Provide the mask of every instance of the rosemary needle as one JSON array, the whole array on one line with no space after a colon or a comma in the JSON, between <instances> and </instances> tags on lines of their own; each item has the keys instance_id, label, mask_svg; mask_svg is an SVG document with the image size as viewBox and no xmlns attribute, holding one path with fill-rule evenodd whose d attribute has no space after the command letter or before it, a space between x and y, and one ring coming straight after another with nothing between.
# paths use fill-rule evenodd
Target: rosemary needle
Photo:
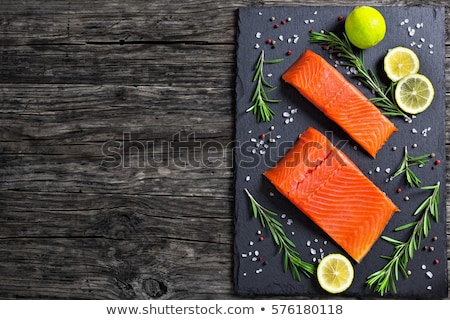
<instances>
[{"instance_id":1,"label":"rosemary needle","mask_svg":"<svg viewBox=\"0 0 450 320\"><path fill-rule=\"evenodd\" d=\"M290 267L293 278L298 281L301 281L300 271L304 273L308 277L315 274L315 266L300 259L298 252L295 251L295 245L286 235L281 223L276 219L277 213L274 212L264 207L256 201L249 191L245 187L245 191L250 200L254 218L259 218L262 226L269 229L274 241L279 248L279 252L284 251L284 257L283 261L284 271L285 273Z\"/></svg>"},{"instance_id":2,"label":"rosemary needle","mask_svg":"<svg viewBox=\"0 0 450 320\"><path fill-rule=\"evenodd\" d=\"M411 168L413 166L418 166L426 164L431 156L431 154L425 154L420 156L414 157L409 154L406 146L405 146L403 159L401 165L397 171L391 176L390 180L392 180L396 177L404 173L408 184L412 187L420 187L421 181L416 175Z\"/></svg>"},{"instance_id":3,"label":"rosemary needle","mask_svg":"<svg viewBox=\"0 0 450 320\"><path fill-rule=\"evenodd\" d=\"M262 121L269 122L273 117L275 113L270 107L267 103L277 103L282 101L280 100L269 99L265 90L265 87L269 88L268 92L272 91L277 88L266 81L263 72L263 68L264 64L271 64L278 63L283 61L283 59L265 60L264 50L262 50L257 61L255 73L253 78L253 82L257 82L255 90L251 100L254 104L245 111L248 112L253 111L253 114L255 114L258 122Z\"/></svg>"}]
</instances>

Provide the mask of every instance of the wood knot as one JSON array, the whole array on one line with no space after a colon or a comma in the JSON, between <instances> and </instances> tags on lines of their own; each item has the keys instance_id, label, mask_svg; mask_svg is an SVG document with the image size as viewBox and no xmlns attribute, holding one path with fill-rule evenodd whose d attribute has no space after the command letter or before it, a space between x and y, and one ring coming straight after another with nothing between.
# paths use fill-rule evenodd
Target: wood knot
<instances>
[{"instance_id":1,"label":"wood knot","mask_svg":"<svg viewBox=\"0 0 450 320\"><path fill-rule=\"evenodd\" d=\"M149 278L144 280L143 284L143 288L146 293L151 297L154 298L158 298L162 296L167 293L167 286L161 281L151 278Z\"/></svg>"}]
</instances>

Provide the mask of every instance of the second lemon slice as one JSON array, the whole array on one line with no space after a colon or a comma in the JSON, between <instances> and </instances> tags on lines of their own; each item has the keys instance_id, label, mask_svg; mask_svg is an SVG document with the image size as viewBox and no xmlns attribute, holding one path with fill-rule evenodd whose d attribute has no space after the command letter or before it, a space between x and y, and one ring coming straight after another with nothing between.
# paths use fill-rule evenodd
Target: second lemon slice
<instances>
[{"instance_id":1,"label":"second lemon slice","mask_svg":"<svg viewBox=\"0 0 450 320\"><path fill-rule=\"evenodd\" d=\"M340 254L329 254L322 259L317 268L317 276L320 286L325 290L330 293L336 294L344 291L349 288L353 281L354 275L354 271L353 266L349 260L344 255Z\"/></svg>"},{"instance_id":2,"label":"second lemon slice","mask_svg":"<svg viewBox=\"0 0 450 320\"><path fill-rule=\"evenodd\" d=\"M430 80L426 76L419 74L411 74L401 79L397 84L395 91L395 98L398 105L402 110L410 114L417 114L426 110L431 104L434 98L434 88Z\"/></svg>"},{"instance_id":3,"label":"second lemon slice","mask_svg":"<svg viewBox=\"0 0 450 320\"><path fill-rule=\"evenodd\" d=\"M408 48L402 47L397 47L390 49L384 58L384 69L389 79L396 82L408 75L417 73L419 71L420 63L418 58L414 51Z\"/></svg>"}]
</instances>

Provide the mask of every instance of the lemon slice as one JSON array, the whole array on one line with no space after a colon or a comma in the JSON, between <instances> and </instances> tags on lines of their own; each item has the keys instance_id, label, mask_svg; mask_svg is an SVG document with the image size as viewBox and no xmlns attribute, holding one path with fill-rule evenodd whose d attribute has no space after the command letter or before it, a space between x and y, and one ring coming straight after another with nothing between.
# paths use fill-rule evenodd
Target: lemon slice
<instances>
[{"instance_id":1,"label":"lemon slice","mask_svg":"<svg viewBox=\"0 0 450 320\"><path fill-rule=\"evenodd\" d=\"M426 76L419 74L411 74L401 79L397 84L395 91L395 100L400 108L407 113L412 114L417 114L426 110L432 103L434 96L434 89L432 83Z\"/></svg>"},{"instance_id":2,"label":"lemon slice","mask_svg":"<svg viewBox=\"0 0 450 320\"><path fill-rule=\"evenodd\" d=\"M384 58L384 69L389 79L395 82L410 74L414 74L419 71L420 63L418 58L416 54L411 49L403 47L397 47L390 49Z\"/></svg>"},{"instance_id":3,"label":"lemon slice","mask_svg":"<svg viewBox=\"0 0 450 320\"><path fill-rule=\"evenodd\" d=\"M322 259L319 264L317 268L317 276L319 283L322 288L328 292L333 294L340 293L344 291L349 288L352 283L354 276L354 271L353 266L349 260L345 256L341 254L329 254Z\"/></svg>"}]
</instances>

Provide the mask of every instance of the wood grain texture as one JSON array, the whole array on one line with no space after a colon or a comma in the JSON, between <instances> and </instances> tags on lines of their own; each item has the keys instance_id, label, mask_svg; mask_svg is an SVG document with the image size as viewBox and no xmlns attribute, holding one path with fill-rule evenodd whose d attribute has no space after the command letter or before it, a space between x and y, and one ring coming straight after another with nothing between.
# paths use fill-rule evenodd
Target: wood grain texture
<instances>
[{"instance_id":1,"label":"wood grain texture","mask_svg":"<svg viewBox=\"0 0 450 320\"><path fill-rule=\"evenodd\" d=\"M0 6L0 298L127 299L234 299L232 278L233 216L233 163L236 8L247 6L298 5L298 1L123 1L17 1L3 0ZM405 1L383 0L372 5L444 5L449 19L449 1ZM450 26L447 25L446 68L447 103L449 103L450 73ZM304 0L301 5L354 5L354 1L330 1ZM450 129L447 125L447 150L450 155ZM447 194L450 187L448 175Z\"/></svg>"}]
</instances>

